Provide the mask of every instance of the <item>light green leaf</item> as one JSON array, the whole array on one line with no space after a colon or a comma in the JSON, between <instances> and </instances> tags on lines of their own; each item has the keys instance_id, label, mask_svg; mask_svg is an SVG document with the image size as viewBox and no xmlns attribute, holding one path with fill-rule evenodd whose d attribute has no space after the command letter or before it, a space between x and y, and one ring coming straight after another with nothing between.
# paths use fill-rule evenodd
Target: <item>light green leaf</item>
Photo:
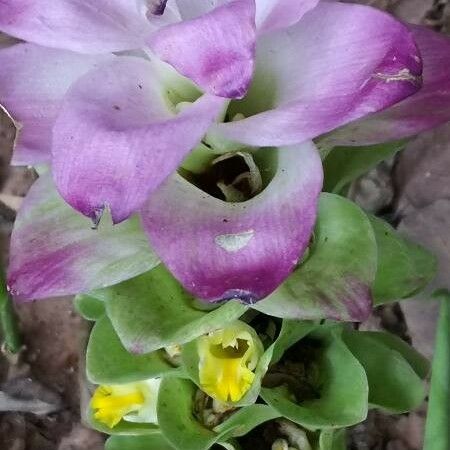
<instances>
[{"instance_id":1,"label":"light green leaf","mask_svg":"<svg viewBox=\"0 0 450 450\"><path fill-rule=\"evenodd\" d=\"M199 450L208 449L216 440L216 436L214 432L201 425L195 418L193 414L193 404L196 387L190 381L174 378L167 378L162 380L159 391L158 400L158 420L164 436L172 445L176 450Z\"/></svg>"},{"instance_id":2,"label":"light green leaf","mask_svg":"<svg viewBox=\"0 0 450 450\"><path fill-rule=\"evenodd\" d=\"M96 384L118 384L142 380L157 377L170 372L178 372L164 357L164 350L160 350L147 354L138 355L130 353L124 348L114 330L109 319L105 315L95 324L91 333L86 354L87 374L90 381Z\"/></svg>"},{"instance_id":3,"label":"light green leaf","mask_svg":"<svg viewBox=\"0 0 450 450\"><path fill-rule=\"evenodd\" d=\"M254 404L240 409L221 424L214 428L214 432L218 433L218 440L225 441L233 437L238 437L246 435L253 429L263 423L276 418L280 417L280 413L276 411L268 405L258 404Z\"/></svg>"},{"instance_id":4,"label":"light green leaf","mask_svg":"<svg viewBox=\"0 0 450 450\"><path fill-rule=\"evenodd\" d=\"M161 264L153 270L135 278L103 290L95 291L92 295L104 301L106 305L106 311L122 343L129 351L137 353L147 353L174 344L182 344L210 331L219 328L224 324L240 317L248 308L236 301L231 301L211 311L195 309L193 297L186 292L165 267Z\"/></svg>"},{"instance_id":5,"label":"light green leaf","mask_svg":"<svg viewBox=\"0 0 450 450\"><path fill-rule=\"evenodd\" d=\"M315 319L328 318L351 321L360 321L366 319L371 309L371 301L370 288L375 278L377 259L375 238L369 221L363 211L356 205L348 200L333 194L321 194L318 216L314 233L314 239L307 258L281 286L268 297L252 306L257 310L273 316L292 319Z\"/></svg>"},{"instance_id":6,"label":"light green leaf","mask_svg":"<svg viewBox=\"0 0 450 450\"><path fill-rule=\"evenodd\" d=\"M309 321L305 321L283 320L282 327L278 336L274 342L266 349L259 361L255 371L255 379L248 393L239 402L235 403L240 406L250 405L255 402L260 393L262 381L270 365L276 363L282 356L285 351L296 342L316 328L317 325Z\"/></svg>"},{"instance_id":7,"label":"light green leaf","mask_svg":"<svg viewBox=\"0 0 450 450\"><path fill-rule=\"evenodd\" d=\"M160 433L156 433L151 435L137 436L129 436L119 435L111 436L107 441L105 445L105 450L173 450L173 447L169 445Z\"/></svg>"},{"instance_id":8,"label":"light green leaf","mask_svg":"<svg viewBox=\"0 0 450 450\"><path fill-rule=\"evenodd\" d=\"M435 257L425 249L402 236L384 221L372 216L370 218L375 234L378 250L378 267L373 288L374 304L378 305L410 297L422 289L434 278L437 268L437 263Z\"/></svg>"},{"instance_id":9,"label":"light green leaf","mask_svg":"<svg viewBox=\"0 0 450 450\"><path fill-rule=\"evenodd\" d=\"M262 398L271 406L286 418L309 430L330 429L351 426L364 420L367 414L368 404L368 390L367 379L363 367L347 348L340 337L337 329L324 329L320 331L315 331L308 336L321 342L321 347L317 353L317 362L320 381L317 387L320 396L316 399L308 400L298 403L286 387L282 386L274 388L262 388L261 393Z\"/></svg>"},{"instance_id":10,"label":"light green leaf","mask_svg":"<svg viewBox=\"0 0 450 450\"><path fill-rule=\"evenodd\" d=\"M424 399L426 392L424 383L404 357L396 350L386 345L365 332L351 331L344 331L343 336L344 341L350 350L363 366L366 372L369 385L369 404L394 413L401 413L410 411L420 406Z\"/></svg>"},{"instance_id":11,"label":"light green leaf","mask_svg":"<svg viewBox=\"0 0 450 450\"><path fill-rule=\"evenodd\" d=\"M215 443L224 442L234 437L238 437L248 433L252 429L264 422L280 416L273 409L266 405L253 405L240 409L213 430L208 429L198 422L193 415L196 386L189 381L177 378L165 378L161 383L158 402L158 418L161 429L166 438L176 450L207 450Z\"/></svg>"},{"instance_id":12,"label":"light green leaf","mask_svg":"<svg viewBox=\"0 0 450 450\"><path fill-rule=\"evenodd\" d=\"M408 363L418 376L422 379L426 378L430 371L430 364L427 358L426 358L403 340L397 336L387 332L377 331L360 331L359 335L367 336L385 346L400 353L401 355Z\"/></svg>"},{"instance_id":13,"label":"light green leaf","mask_svg":"<svg viewBox=\"0 0 450 450\"><path fill-rule=\"evenodd\" d=\"M432 371L431 385L425 434L424 450L448 450L450 447L450 436L449 432L450 416L450 326L450 292L444 290L436 292L435 296L441 299L441 308L437 331Z\"/></svg>"},{"instance_id":14,"label":"light green leaf","mask_svg":"<svg viewBox=\"0 0 450 450\"><path fill-rule=\"evenodd\" d=\"M318 327L319 325L311 321L301 321L285 319L282 322L281 330L272 347L271 364L278 362L282 357L284 352L294 344Z\"/></svg>"},{"instance_id":15,"label":"light green leaf","mask_svg":"<svg viewBox=\"0 0 450 450\"><path fill-rule=\"evenodd\" d=\"M105 307L104 302L94 297L88 295L80 294L75 297L74 302L74 308L81 316L87 320L93 321L97 320L105 314Z\"/></svg>"},{"instance_id":16,"label":"light green leaf","mask_svg":"<svg viewBox=\"0 0 450 450\"><path fill-rule=\"evenodd\" d=\"M405 147L405 140L376 145L360 147L334 147L324 160L324 191L336 193L341 193L347 185L367 172L382 161L392 156Z\"/></svg>"}]
</instances>

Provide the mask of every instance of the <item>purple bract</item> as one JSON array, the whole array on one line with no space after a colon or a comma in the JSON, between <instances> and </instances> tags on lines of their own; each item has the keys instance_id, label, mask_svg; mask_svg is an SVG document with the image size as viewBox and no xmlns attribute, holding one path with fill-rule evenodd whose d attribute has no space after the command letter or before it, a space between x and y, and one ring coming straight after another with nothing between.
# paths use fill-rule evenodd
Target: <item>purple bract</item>
<instances>
[{"instance_id":1,"label":"purple bract","mask_svg":"<svg viewBox=\"0 0 450 450\"><path fill-rule=\"evenodd\" d=\"M70 206L97 224L111 219L116 226L101 232L80 227L80 216L69 210L53 189L49 176L36 185L20 212L12 239L9 285L14 295L26 299L83 292L122 281L152 268L158 256L187 290L208 302L236 298L252 303L267 296L290 274L307 248L315 222L318 198L322 185L322 164L312 139L319 137L330 146L370 144L407 137L450 120L450 40L420 27L409 28L383 12L364 6L317 0L146 0L0 0L0 30L25 41L0 51L0 102L20 128L12 162L16 164L49 164L57 191ZM260 165L261 186L242 202L217 198L191 182L190 177L237 152ZM149 240L148 257L142 254L142 232L138 225L126 225L136 213Z\"/></svg>"}]
</instances>

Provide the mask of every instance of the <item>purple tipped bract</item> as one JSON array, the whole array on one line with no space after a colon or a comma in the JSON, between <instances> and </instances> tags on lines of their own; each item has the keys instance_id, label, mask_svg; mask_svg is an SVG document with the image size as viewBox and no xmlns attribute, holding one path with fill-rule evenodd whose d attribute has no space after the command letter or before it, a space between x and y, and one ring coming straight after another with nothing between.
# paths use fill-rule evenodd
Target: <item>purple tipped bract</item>
<instances>
[{"instance_id":1,"label":"purple tipped bract","mask_svg":"<svg viewBox=\"0 0 450 450\"><path fill-rule=\"evenodd\" d=\"M322 185L322 164L312 140L326 133L331 143L373 143L411 135L450 119L449 40L423 28L409 28L383 12L364 6L317 0L61 0L1 0L0 5L0 30L27 42L0 50L0 102L20 128L12 161L17 164L49 164L51 175L37 183L19 214L18 224L13 233L9 278L12 291L27 299L83 292L113 284L154 267L160 259L189 292L204 300L213 302L237 298L246 303L256 302L271 293L288 277L308 247L315 222L318 198ZM220 179L211 189L197 182L220 159L238 151L245 154L254 167L236 175L236 181L260 177L253 193L235 201L237 183ZM84 216L97 222L102 211L98 234Z\"/></svg>"}]
</instances>

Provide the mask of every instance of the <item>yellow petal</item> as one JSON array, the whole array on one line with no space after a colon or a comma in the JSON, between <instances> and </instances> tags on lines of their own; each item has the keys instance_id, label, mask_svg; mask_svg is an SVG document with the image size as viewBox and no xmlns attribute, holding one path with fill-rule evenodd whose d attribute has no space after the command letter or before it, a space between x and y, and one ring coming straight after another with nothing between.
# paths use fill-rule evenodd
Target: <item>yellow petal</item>
<instances>
[{"instance_id":1,"label":"yellow petal","mask_svg":"<svg viewBox=\"0 0 450 450\"><path fill-rule=\"evenodd\" d=\"M255 376L253 372L262 353L262 345L255 331L245 323L236 321L226 328L214 332L200 338L198 342L198 349L200 358L199 367L199 377L202 390L212 397L222 402L237 402L247 393L251 386Z\"/></svg>"},{"instance_id":2,"label":"yellow petal","mask_svg":"<svg viewBox=\"0 0 450 450\"><path fill-rule=\"evenodd\" d=\"M144 403L145 399L142 393L134 383L129 385L103 386L98 387L95 392L91 401L91 406L94 411L94 417L95 419L111 428L117 425L123 417L131 412L138 411Z\"/></svg>"}]
</instances>

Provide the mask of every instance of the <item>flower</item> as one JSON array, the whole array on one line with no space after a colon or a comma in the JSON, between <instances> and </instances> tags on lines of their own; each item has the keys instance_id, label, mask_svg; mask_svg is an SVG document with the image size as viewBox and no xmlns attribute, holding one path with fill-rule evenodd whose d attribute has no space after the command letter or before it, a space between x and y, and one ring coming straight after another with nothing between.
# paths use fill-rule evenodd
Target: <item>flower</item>
<instances>
[{"instance_id":1,"label":"flower","mask_svg":"<svg viewBox=\"0 0 450 450\"><path fill-rule=\"evenodd\" d=\"M132 257L142 253L143 238L138 227L125 225L136 212L153 250L185 288L201 299L215 301L237 298L250 304L267 296L290 274L307 248L316 216L317 203L322 184L322 164L312 140L326 134L331 144L361 139L370 143L409 136L450 119L449 40L426 29L406 26L386 14L366 6L314 0L188 0L168 1L80 0L60 0L56 6L49 0L3 0L0 5L0 30L26 41L0 51L0 100L19 128L13 160L15 164L49 164L58 192L68 204L97 224L111 216L113 223L124 225L105 245L99 236L93 237L71 225L80 218L62 221L43 215L52 183L48 180L37 185L19 215L17 228L13 233L8 283L12 293L26 299L83 292L119 282L154 267L157 258ZM250 166L225 185L228 203L192 182L199 172L213 170L222 154L229 159L238 151L258 167L263 185L246 197L236 193L236 185L256 173ZM389 132L374 132L374 126L389 121ZM133 243L127 251L122 243L128 238ZM221 179L212 188L224 191ZM49 246L49 236L59 237ZM425 84L421 90L423 63Z\"/></svg>"},{"instance_id":2,"label":"flower","mask_svg":"<svg viewBox=\"0 0 450 450\"><path fill-rule=\"evenodd\" d=\"M158 393L161 379L149 379L144 381L132 383L112 385L102 385L97 388L91 400L91 407L94 412L94 418L112 429L123 419L130 422L158 423L156 410Z\"/></svg>"},{"instance_id":3,"label":"flower","mask_svg":"<svg viewBox=\"0 0 450 450\"><path fill-rule=\"evenodd\" d=\"M238 402L250 389L255 377L254 371L263 352L263 346L256 332L248 325L243 322L237 321L224 328L214 331L205 336L198 338L199 368L199 377L201 389L210 396L222 402Z\"/></svg>"}]
</instances>

